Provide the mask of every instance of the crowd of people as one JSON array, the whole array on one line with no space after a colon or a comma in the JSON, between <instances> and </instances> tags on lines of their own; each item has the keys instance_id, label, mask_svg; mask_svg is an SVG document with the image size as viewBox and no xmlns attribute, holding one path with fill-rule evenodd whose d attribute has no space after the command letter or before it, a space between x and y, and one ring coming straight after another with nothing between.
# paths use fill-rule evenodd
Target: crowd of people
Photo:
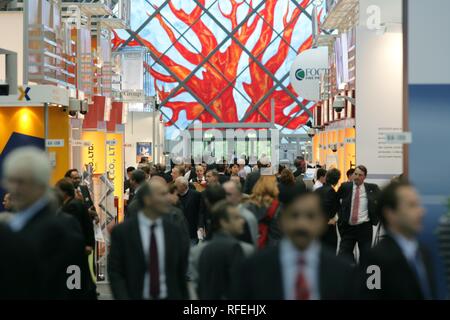
<instances>
[{"instance_id":1,"label":"crowd of people","mask_svg":"<svg viewBox=\"0 0 450 320\"><path fill-rule=\"evenodd\" d=\"M314 182L304 179L306 163L301 156L294 160L293 169L283 165L273 168L268 157L263 157L252 168L245 159L236 159L231 163L195 164L190 161L173 163L169 168L161 164L142 163L126 169L124 222L112 227L108 260L108 278L114 299L150 299L154 300L177 299L275 299L298 300L339 299L431 299L436 298L433 271L427 251L416 239L421 230L424 211L415 188L403 178L397 178L381 190L375 184L367 183L368 168L360 164L346 173L346 181L341 183L341 172L337 169L317 168ZM48 184L50 169L45 153L31 148L22 148L11 153L4 162L2 183L7 192L3 205L10 213L0 214L0 243L5 244L0 246L0 298L87 299L97 299L96 288L89 270L89 257L95 245L93 227L98 221L98 216L88 188L82 183L79 171L72 168L52 189ZM67 266L78 266L81 276L78 283L69 284ZM379 278L368 279L370 266L378 266L381 273Z\"/></svg>"}]
</instances>

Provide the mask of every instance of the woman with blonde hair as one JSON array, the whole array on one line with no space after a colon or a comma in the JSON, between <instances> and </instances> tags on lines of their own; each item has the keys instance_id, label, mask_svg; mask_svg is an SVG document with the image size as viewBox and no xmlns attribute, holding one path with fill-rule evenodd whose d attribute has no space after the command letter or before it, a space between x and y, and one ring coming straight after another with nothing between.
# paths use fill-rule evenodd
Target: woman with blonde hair
<instances>
[{"instance_id":1,"label":"woman with blonde hair","mask_svg":"<svg viewBox=\"0 0 450 320\"><path fill-rule=\"evenodd\" d=\"M247 209L253 212L258 221L258 227L259 231L258 244L258 248L264 248L270 243L279 239L280 235L276 219L279 207L279 203L278 199L279 191L277 184L277 178L273 175L262 175L258 180L252 190L252 193L246 205Z\"/></svg>"}]
</instances>

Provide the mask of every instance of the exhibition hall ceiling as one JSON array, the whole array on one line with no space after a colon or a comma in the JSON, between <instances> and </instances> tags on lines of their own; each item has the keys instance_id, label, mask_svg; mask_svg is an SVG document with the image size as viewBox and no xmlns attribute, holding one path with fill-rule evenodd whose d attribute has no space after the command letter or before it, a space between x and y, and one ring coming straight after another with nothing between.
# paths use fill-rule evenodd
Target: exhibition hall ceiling
<instances>
[{"instance_id":1,"label":"exhibition hall ceiling","mask_svg":"<svg viewBox=\"0 0 450 320\"><path fill-rule=\"evenodd\" d=\"M291 65L298 53L312 46L312 0L132 0L131 30L118 32L113 39L114 47L147 46L152 58L146 68L152 76L156 92L162 102L163 120L174 130L183 130L195 121L206 123L266 123L271 121L271 102L275 106L275 124L285 132L292 132L304 125L310 116L305 110L312 110L315 104L298 97L290 84L289 73ZM318 9L321 20L323 8Z\"/></svg>"}]
</instances>

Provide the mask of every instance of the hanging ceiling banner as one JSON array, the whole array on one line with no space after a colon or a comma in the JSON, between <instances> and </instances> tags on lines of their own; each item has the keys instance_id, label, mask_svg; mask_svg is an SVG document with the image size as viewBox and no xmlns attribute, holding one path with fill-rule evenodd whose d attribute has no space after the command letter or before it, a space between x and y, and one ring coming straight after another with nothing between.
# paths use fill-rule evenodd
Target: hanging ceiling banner
<instances>
[{"instance_id":1,"label":"hanging ceiling banner","mask_svg":"<svg viewBox=\"0 0 450 320\"><path fill-rule=\"evenodd\" d=\"M291 68L290 77L291 83L294 89L299 96L307 100L314 101L320 101L320 78L328 69L328 47L319 47L304 51L297 56Z\"/></svg>"}]
</instances>

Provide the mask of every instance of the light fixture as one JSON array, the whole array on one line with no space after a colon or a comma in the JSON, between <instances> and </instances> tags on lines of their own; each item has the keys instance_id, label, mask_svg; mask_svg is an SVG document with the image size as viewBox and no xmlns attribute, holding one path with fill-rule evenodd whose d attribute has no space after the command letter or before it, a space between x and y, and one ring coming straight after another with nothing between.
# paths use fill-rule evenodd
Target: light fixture
<instances>
[{"instance_id":1,"label":"light fixture","mask_svg":"<svg viewBox=\"0 0 450 320\"><path fill-rule=\"evenodd\" d=\"M347 101L348 101L353 105L355 105L356 101L355 99L347 96L345 96L339 95L335 97L332 107L333 107L333 110L339 113L345 108Z\"/></svg>"}]
</instances>

